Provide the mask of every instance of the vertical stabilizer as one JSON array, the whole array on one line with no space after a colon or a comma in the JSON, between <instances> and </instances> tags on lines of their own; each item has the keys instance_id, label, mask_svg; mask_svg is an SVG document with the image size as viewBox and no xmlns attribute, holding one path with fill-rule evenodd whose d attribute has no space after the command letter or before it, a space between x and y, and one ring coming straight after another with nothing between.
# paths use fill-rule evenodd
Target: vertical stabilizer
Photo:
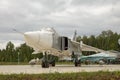
<instances>
[{"instance_id":1,"label":"vertical stabilizer","mask_svg":"<svg viewBox=\"0 0 120 80\"><path fill-rule=\"evenodd\" d=\"M76 41L77 35L77 31L75 30L73 38L73 41Z\"/></svg>"}]
</instances>

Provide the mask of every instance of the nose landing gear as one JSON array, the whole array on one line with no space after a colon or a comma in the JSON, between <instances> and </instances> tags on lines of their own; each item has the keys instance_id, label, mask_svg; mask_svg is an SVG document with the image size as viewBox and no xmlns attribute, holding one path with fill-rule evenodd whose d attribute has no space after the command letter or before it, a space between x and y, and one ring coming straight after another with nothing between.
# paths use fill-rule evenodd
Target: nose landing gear
<instances>
[{"instance_id":1,"label":"nose landing gear","mask_svg":"<svg viewBox=\"0 0 120 80\"><path fill-rule=\"evenodd\" d=\"M42 65L41 63L42 68L49 68L50 64L52 67L55 67L55 59L50 59L49 61L48 56L48 55L45 51L42 61ZM51 57L52 57L52 56L51 55Z\"/></svg>"}]
</instances>

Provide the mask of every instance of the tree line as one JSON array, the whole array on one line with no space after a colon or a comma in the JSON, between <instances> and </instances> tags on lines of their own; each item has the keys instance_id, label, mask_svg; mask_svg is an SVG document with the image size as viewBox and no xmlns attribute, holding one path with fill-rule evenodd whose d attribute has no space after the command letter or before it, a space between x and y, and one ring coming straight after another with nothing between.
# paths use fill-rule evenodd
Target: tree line
<instances>
[{"instance_id":1,"label":"tree line","mask_svg":"<svg viewBox=\"0 0 120 80\"><path fill-rule=\"evenodd\" d=\"M77 40L78 42L83 41L83 43L84 43L91 46L101 49L106 50L113 50L120 51L120 45L118 43L118 39L120 39L120 34L119 34L115 32L110 31L112 30L108 30L106 31L102 31L101 34L97 35L98 36L93 35L89 36L84 35L83 37L79 36L78 35ZM89 53L91 53L90 51Z\"/></svg>"},{"instance_id":2,"label":"tree line","mask_svg":"<svg viewBox=\"0 0 120 80\"><path fill-rule=\"evenodd\" d=\"M101 34L100 34L97 36L93 35L89 36L83 35L85 36L78 36L77 39L78 42L83 41L83 43L84 43L91 46L99 48L105 50L113 50L120 51L120 45L118 43L118 39L120 38L120 34L119 34L115 32L110 31L112 30L108 30L106 31L102 31ZM19 47L15 47L13 43L12 42L8 42L5 49L1 49L0 52L0 62L17 62L18 60L18 56L20 60L18 61L23 62L27 62L34 58L39 57L37 58L42 58L43 54L42 56L42 53L38 54L35 54L35 55L31 53L34 51L33 48L30 47L25 44L25 43L20 45ZM85 53L84 51L83 53Z\"/></svg>"},{"instance_id":3,"label":"tree line","mask_svg":"<svg viewBox=\"0 0 120 80\"><path fill-rule=\"evenodd\" d=\"M8 42L6 46L6 49L4 49L0 50L0 62L17 62L18 61L18 57L19 57L19 61L22 62L27 62L34 58L38 57L38 55L40 59L42 56L42 54L37 54L35 55L31 53L34 51L33 48L30 47L25 44L25 43L20 45L19 47L15 47L13 43L12 42Z\"/></svg>"}]
</instances>

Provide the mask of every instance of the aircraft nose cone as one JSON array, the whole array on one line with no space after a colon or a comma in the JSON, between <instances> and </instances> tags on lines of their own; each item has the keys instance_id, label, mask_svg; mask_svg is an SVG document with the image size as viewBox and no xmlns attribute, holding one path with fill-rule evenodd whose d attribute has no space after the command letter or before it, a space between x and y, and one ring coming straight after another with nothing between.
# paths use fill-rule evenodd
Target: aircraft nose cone
<instances>
[{"instance_id":1,"label":"aircraft nose cone","mask_svg":"<svg viewBox=\"0 0 120 80\"><path fill-rule=\"evenodd\" d=\"M34 43L32 42L37 43L39 40L39 34L36 32L26 32L25 34L24 32L24 37L26 42L29 43Z\"/></svg>"}]
</instances>

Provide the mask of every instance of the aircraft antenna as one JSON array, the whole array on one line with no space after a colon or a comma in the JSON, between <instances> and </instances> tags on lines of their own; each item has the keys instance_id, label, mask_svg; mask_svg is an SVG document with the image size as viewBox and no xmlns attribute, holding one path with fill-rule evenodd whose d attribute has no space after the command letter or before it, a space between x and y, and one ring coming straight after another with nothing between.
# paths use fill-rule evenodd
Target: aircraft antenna
<instances>
[{"instance_id":1,"label":"aircraft antenna","mask_svg":"<svg viewBox=\"0 0 120 80\"><path fill-rule=\"evenodd\" d=\"M15 29L12 30L14 31L23 35L25 34Z\"/></svg>"}]
</instances>

